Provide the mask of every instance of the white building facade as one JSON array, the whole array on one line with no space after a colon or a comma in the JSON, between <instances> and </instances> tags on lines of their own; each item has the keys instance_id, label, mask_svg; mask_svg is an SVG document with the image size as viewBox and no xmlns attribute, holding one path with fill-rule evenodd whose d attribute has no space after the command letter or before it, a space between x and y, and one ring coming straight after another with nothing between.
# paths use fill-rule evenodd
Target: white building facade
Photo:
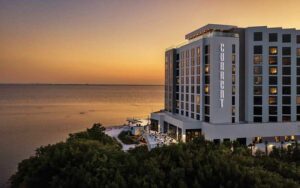
<instances>
[{"instance_id":1,"label":"white building facade","mask_svg":"<svg viewBox=\"0 0 300 188\"><path fill-rule=\"evenodd\" d=\"M155 130L166 133L179 140L187 142L200 135L204 135L206 139L216 142L231 141L236 140L243 144L263 142L286 142L300 140L300 31L295 29L270 28L264 27L238 28L237 26L209 24L186 35L186 43L166 50L165 55L165 109L151 114L151 127Z\"/></svg>"}]
</instances>

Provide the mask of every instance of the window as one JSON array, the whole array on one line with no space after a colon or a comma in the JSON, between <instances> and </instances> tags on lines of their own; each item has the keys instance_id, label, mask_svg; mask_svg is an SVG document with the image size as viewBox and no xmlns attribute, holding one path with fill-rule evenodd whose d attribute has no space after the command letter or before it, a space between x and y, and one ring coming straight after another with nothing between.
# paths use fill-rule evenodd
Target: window
<instances>
[{"instance_id":1,"label":"window","mask_svg":"<svg viewBox=\"0 0 300 188\"><path fill-rule=\"evenodd\" d=\"M277 56L269 56L269 64L270 64L273 65L271 64L276 65L277 63Z\"/></svg>"},{"instance_id":2,"label":"window","mask_svg":"<svg viewBox=\"0 0 300 188\"><path fill-rule=\"evenodd\" d=\"M291 87L287 86L289 87L285 86L282 88L282 93L285 95L290 95L291 93Z\"/></svg>"},{"instance_id":3,"label":"window","mask_svg":"<svg viewBox=\"0 0 300 188\"><path fill-rule=\"evenodd\" d=\"M209 54L210 52L210 50L209 45L206 45L205 48L205 54Z\"/></svg>"},{"instance_id":4,"label":"window","mask_svg":"<svg viewBox=\"0 0 300 188\"><path fill-rule=\"evenodd\" d=\"M210 112L209 106L205 106L204 110L205 114L209 114Z\"/></svg>"},{"instance_id":5,"label":"window","mask_svg":"<svg viewBox=\"0 0 300 188\"><path fill-rule=\"evenodd\" d=\"M254 46L254 54L262 54L263 52L262 46Z\"/></svg>"},{"instance_id":6,"label":"window","mask_svg":"<svg viewBox=\"0 0 300 188\"><path fill-rule=\"evenodd\" d=\"M234 43L232 46L232 53L235 53L236 52Z\"/></svg>"},{"instance_id":7,"label":"window","mask_svg":"<svg viewBox=\"0 0 300 188\"><path fill-rule=\"evenodd\" d=\"M271 46L273 47L269 47L269 55L277 55L278 51L277 52L277 47Z\"/></svg>"},{"instance_id":8,"label":"window","mask_svg":"<svg viewBox=\"0 0 300 188\"><path fill-rule=\"evenodd\" d=\"M291 57L283 57L282 60L282 64L285 65L290 65L291 63Z\"/></svg>"},{"instance_id":9,"label":"window","mask_svg":"<svg viewBox=\"0 0 300 188\"><path fill-rule=\"evenodd\" d=\"M262 84L262 76L254 76L254 84L258 85Z\"/></svg>"},{"instance_id":10,"label":"window","mask_svg":"<svg viewBox=\"0 0 300 188\"><path fill-rule=\"evenodd\" d=\"M277 85L277 77L275 76L270 76L269 79L269 85Z\"/></svg>"},{"instance_id":11,"label":"window","mask_svg":"<svg viewBox=\"0 0 300 188\"><path fill-rule=\"evenodd\" d=\"M209 64L210 63L209 60L209 56L207 55L205 55L205 59L203 60L205 60L205 64Z\"/></svg>"},{"instance_id":12,"label":"window","mask_svg":"<svg viewBox=\"0 0 300 188\"><path fill-rule=\"evenodd\" d=\"M277 122L277 116L269 116L269 122Z\"/></svg>"},{"instance_id":13,"label":"window","mask_svg":"<svg viewBox=\"0 0 300 188\"><path fill-rule=\"evenodd\" d=\"M300 106L297 106L297 114L300 114Z\"/></svg>"},{"instance_id":14,"label":"window","mask_svg":"<svg viewBox=\"0 0 300 188\"><path fill-rule=\"evenodd\" d=\"M277 115L277 106L269 106L269 114L273 115Z\"/></svg>"},{"instance_id":15,"label":"window","mask_svg":"<svg viewBox=\"0 0 300 188\"><path fill-rule=\"evenodd\" d=\"M283 67L282 70L282 74L285 75L290 75L291 73L291 67Z\"/></svg>"},{"instance_id":16,"label":"window","mask_svg":"<svg viewBox=\"0 0 300 188\"><path fill-rule=\"evenodd\" d=\"M232 96L232 105L235 105L235 96Z\"/></svg>"},{"instance_id":17,"label":"window","mask_svg":"<svg viewBox=\"0 0 300 188\"><path fill-rule=\"evenodd\" d=\"M235 65L232 65L232 74L235 74L236 70L236 69Z\"/></svg>"},{"instance_id":18,"label":"window","mask_svg":"<svg viewBox=\"0 0 300 188\"><path fill-rule=\"evenodd\" d=\"M210 104L209 97L210 96L205 96L204 101L205 99L205 104Z\"/></svg>"},{"instance_id":19,"label":"window","mask_svg":"<svg viewBox=\"0 0 300 188\"><path fill-rule=\"evenodd\" d=\"M274 105L277 104L277 97L275 96L269 96L269 103L270 105Z\"/></svg>"},{"instance_id":20,"label":"window","mask_svg":"<svg viewBox=\"0 0 300 188\"><path fill-rule=\"evenodd\" d=\"M300 67L297 67L297 75L300 75Z\"/></svg>"},{"instance_id":21,"label":"window","mask_svg":"<svg viewBox=\"0 0 300 188\"><path fill-rule=\"evenodd\" d=\"M278 39L277 34L277 33L269 33L269 42L277 42L277 37Z\"/></svg>"},{"instance_id":22,"label":"window","mask_svg":"<svg viewBox=\"0 0 300 188\"><path fill-rule=\"evenodd\" d=\"M261 64L262 62L262 55L254 55L254 64Z\"/></svg>"},{"instance_id":23,"label":"window","mask_svg":"<svg viewBox=\"0 0 300 188\"><path fill-rule=\"evenodd\" d=\"M253 110L254 110L253 114L256 115L262 115L262 107L260 106L261 107L257 107L255 106Z\"/></svg>"},{"instance_id":24,"label":"window","mask_svg":"<svg viewBox=\"0 0 300 188\"><path fill-rule=\"evenodd\" d=\"M300 56L300 48L297 48L297 56Z\"/></svg>"},{"instance_id":25,"label":"window","mask_svg":"<svg viewBox=\"0 0 300 188\"><path fill-rule=\"evenodd\" d=\"M205 84L209 84L210 82L210 76L205 76Z\"/></svg>"},{"instance_id":26,"label":"window","mask_svg":"<svg viewBox=\"0 0 300 188\"><path fill-rule=\"evenodd\" d=\"M300 92L300 87L298 85L297 89L297 93L299 96Z\"/></svg>"},{"instance_id":27,"label":"window","mask_svg":"<svg viewBox=\"0 0 300 188\"><path fill-rule=\"evenodd\" d=\"M256 122L262 122L262 117L254 117L253 121Z\"/></svg>"},{"instance_id":28,"label":"window","mask_svg":"<svg viewBox=\"0 0 300 188\"><path fill-rule=\"evenodd\" d=\"M262 74L262 66L254 66L254 71L253 69L254 74Z\"/></svg>"},{"instance_id":29,"label":"window","mask_svg":"<svg viewBox=\"0 0 300 188\"><path fill-rule=\"evenodd\" d=\"M210 120L209 116L205 116L205 122L209 122Z\"/></svg>"},{"instance_id":30,"label":"window","mask_svg":"<svg viewBox=\"0 0 300 188\"><path fill-rule=\"evenodd\" d=\"M205 65L205 74L209 74L210 72L209 65Z\"/></svg>"},{"instance_id":31,"label":"window","mask_svg":"<svg viewBox=\"0 0 300 188\"><path fill-rule=\"evenodd\" d=\"M291 117L289 116L282 116L282 120L283 122L287 122L291 121Z\"/></svg>"},{"instance_id":32,"label":"window","mask_svg":"<svg viewBox=\"0 0 300 188\"><path fill-rule=\"evenodd\" d=\"M297 104L300 104L300 96L297 96L296 100Z\"/></svg>"},{"instance_id":33,"label":"window","mask_svg":"<svg viewBox=\"0 0 300 188\"><path fill-rule=\"evenodd\" d=\"M269 74L272 75L276 75L277 73L277 67L269 67Z\"/></svg>"},{"instance_id":34,"label":"window","mask_svg":"<svg viewBox=\"0 0 300 188\"><path fill-rule=\"evenodd\" d=\"M282 99L282 104L291 104L291 97L289 96L283 96Z\"/></svg>"},{"instance_id":35,"label":"window","mask_svg":"<svg viewBox=\"0 0 300 188\"><path fill-rule=\"evenodd\" d=\"M291 55L291 48L289 47L283 47L282 49L282 53L283 57L285 55Z\"/></svg>"},{"instance_id":36,"label":"window","mask_svg":"<svg viewBox=\"0 0 300 188\"><path fill-rule=\"evenodd\" d=\"M254 32L254 41L262 41L262 32Z\"/></svg>"},{"instance_id":37,"label":"window","mask_svg":"<svg viewBox=\"0 0 300 188\"><path fill-rule=\"evenodd\" d=\"M269 94L272 95L277 94L277 87L269 87Z\"/></svg>"},{"instance_id":38,"label":"window","mask_svg":"<svg viewBox=\"0 0 300 188\"><path fill-rule=\"evenodd\" d=\"M291 78L289 77L282 77L282 84L285 85L290 85L291 83Z\"/></svg>"},{"instance_id":39,"label":"window","mask_svg":"<svg viewBox=\"0 0 300 188\"><path fill-rule=\"evenodd\" d=\"M205 93L205 94L209 94L209 86L207 84L204 89Z\"/></svg>"},{"instance_id":40,"label":"window","mask_svg":"<svg viewBox=\"0 0 300 188\"><path fill-rule=\"evenodd\" d=\"M262 105L262 97L260 96L254 96L254 105Z\"/></svg>"},{"instance_id":41,"label":"window","mask_svg":"<svg viewBox=\"0 0 300 188\"><path fill-rule=\"evenodd\" d=\"M262 95L262 86L254 86L254 95Z\"/></svg>"},{"instance_id":42,"label":"window","mask_svg":"<svg viewBox=\"0 0 300 188\"><path fill-rule=\"evenodd\" d=\"M287 43L291 42L291 35L289 34L283 34L282 37L282 41L283 43Z\"/></svg>"},{"instance_id":43,"label":"window","mask_svg":"<svg viewBox=\"0 0 300 188\"><path fill-rule=\"evenodd\" d=\"M291 107L289 106L283 106L282 109L282 113L285 114L291 114Z\"/></svg>"},{"instance_id":44,"label":"window","mask_svg":"<svg viewBox=\"0 0 300 188\"><path fill-rule=\"evenodd\" d=\"M232 75L232 83L234 86L235 82L235 75Z\"/></svg>"},{"instance_id":45,"label":"window","mask_svg":"<svg viewBox=\"0 0 300 188\"><path fill-rule=\"evenodd\" d=\"M297 44L300 44L300 35L297 35Z\"/></svg>"}]
</instances>

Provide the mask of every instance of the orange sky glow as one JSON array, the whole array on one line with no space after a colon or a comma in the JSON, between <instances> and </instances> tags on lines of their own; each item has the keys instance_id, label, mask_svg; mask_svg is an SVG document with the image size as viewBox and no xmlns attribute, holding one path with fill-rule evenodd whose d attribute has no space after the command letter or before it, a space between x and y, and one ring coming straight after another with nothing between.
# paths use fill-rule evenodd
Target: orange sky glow
<instances>
[{"instance_id":1,"label":"orange sky glow","mask_svg":"<svg viewBox=\"0 0 300 188\"><path fill-rule=\"evenodd\" d=\"M229 24L244 27L251 26L266 25L271 27L300 28L300 1L296 0L253 0L249 1L239 0L222 1L215 0L211 1L197 0L184 1L176 0L108 0L96 1L90 0L86 1L48 0L25 0L8 1L0 0L0 83L79 83L102 84L164 84L164 52L166 47L183 42L185 34L202 26L209 23Z\"/></svg>"}]
</instances>

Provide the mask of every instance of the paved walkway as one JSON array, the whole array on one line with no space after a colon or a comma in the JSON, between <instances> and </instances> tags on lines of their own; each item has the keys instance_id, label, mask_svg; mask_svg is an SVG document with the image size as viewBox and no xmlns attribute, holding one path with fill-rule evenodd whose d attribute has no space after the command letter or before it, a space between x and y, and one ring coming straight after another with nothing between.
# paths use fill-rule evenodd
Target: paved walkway
<instances>
[{"instance_id":1,"label":"paved walkway","mask_svg":"<svg viewBox=\"0 0 300 188\"><path fill-rule=\"evenodd\" d=\"M130 145L122 143L122 142L118 137L119 134L124 130L130 130L126 127L117 127L115 128L107 128L105 131L106 134L117 139L118 142L122 144L122 149L123 151L127 151L131 148L135 148L137 146L134 144L130 144Z\"/></svg>"}]
</instances>

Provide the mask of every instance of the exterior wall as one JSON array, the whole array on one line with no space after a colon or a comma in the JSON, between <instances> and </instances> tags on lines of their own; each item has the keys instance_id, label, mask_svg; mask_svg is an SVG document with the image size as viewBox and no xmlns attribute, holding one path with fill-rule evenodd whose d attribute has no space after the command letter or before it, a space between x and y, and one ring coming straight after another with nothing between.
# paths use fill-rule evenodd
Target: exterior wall
<instances>
[{"instance_id":1,"label":"exterior wall","mask_svg":"<svg viewBox=\"0 0 300 188\"><path fill-rule=\"evenodd\" d=\"M269 116L277 117L277 122L292 122L297 121L297 104L296 100L297 92L297 80L297 76L296 49L300 46L296 44L296 35L300 32L293 29L270 28L262 27L256 27L252 28L247 28L245 38L246 60L245 58L246 66L246 87L247 91L246 102L246 122L255 122L254 117L259 117L259 115L255 115L254 106L262 106L262 122L270 122ZM256 84L257 86L261 85L262 89L262 94L255 95L254 90L254 66L262 66L262 84ZM263 51L262 56L263 60L261 64L262 65L254 64L254 46L258 45L261 46ZM278 54L273 57L277 57L277 64L269 64L269 47L277 47ZM277 74L273 75L277 78L277 84L270 84L269 81L270 76L269 69L271 67L277 67ZM291 42L286 43L282 42L282 34L291 34ZM254 32L262 32L263 36L261 41L254 41ZM277 33L277 42L269 42L269 33ZM262 96L262 105L254 105L255 101L254 96ZM277 104L271 105L269 103L269 96L277 96ZM291 48L291 55L283 55L283 47L287 47ZM269 114L269 106L277 107L277 114ZM270 94L269 90L269 86L277 87L277 94ZM291 57L291 63L288 65L283 63L283 57L287 58ZM287 77L291 79L291 84L284 84L283 77ZM285 104L282 97L290 97L290 104ZM283 106L290 108L290 113L283 113ZM290 68L291 74L284 74L283 69ZM287 87L291 90L290 94L285 94ZM290 120L286 120L285 117L290 117Z\"/></svg>"},{"instance_id":2,"label":"exterior wall","mask_svg":"<svg viewBox=\"0 0 300 188\"><path fill-rule=\"evenodd\" d=\"M272 140L276 137L282 139L286 136L293 136L300 141L300 124L296 121L300 121L300 31L293 29L258 27L245 28L233 28L227 32L200 30L205 32L196 36L192 35L187 43L177 48L166 51L166 81L165 112L151 113L151 119L157 120L160 132L164 132L164 125L171 125L182 133L182 140L186 141L186 130L200 130L206 139L212 140L217 139L228 139L232 140L239 139L246 140L247 144L252 143L254 138L261 137L265 140ZM224 105L222 109L220 101L221 79L222 69L220 65L221 55L220 44L224 45ZM258 64L254 64L254 47L258 45L262 46L262 61ZM262 32L262 41L254 41L254 32ZM269 33L277 33L277 42L269 42ZM282 42L283 34L291 34L291 42ZM269 47L277 47L277 55L269 55ZM269 97L277 96L277 104L269 104ZM291 55L284 55L282 49L286 47L290 47ZM262 76L262 82L254 84L255 76ZM277 57L277 64L269 64L269 59L273 58ZM254 86L261 86L261 95L255 92ZM271 75L269 70L274 67L278 68L276 74ZM254 104L257 100L256 96L261 96L262 104ZM254 73L254 67L261 66L261 71ZM270 87L276 87L277 94L270 92ZM261 122L254 122L254 117L261 116ZM269 83L274 77L278 78L276 84ZM235 82L233 82L233 66L235 66ZM290 83L283 81L287 76L291 79ZM284 102L290 95L290 105ZM277 117L276 122L270 122L271 117ZM275 106L277 110L275 114L270 113ZM290 63L286 63L283 58L290 58ZM261 115L253 116L261 109ZM234 59L232 48L235 44ZM233 94L233 86L235 86L235 94ZM233 105L236 113L232 113ZM290 107L290 113L285 113ZM219 26L226 29L231 27ZM231 103L234 95L235 102ZM212 27L219 28L218 24ZM285 119L290 116L290 120Z\"/></svg>"},{"instance_id":3,"label":"exterior wall","mask_svg":"<svg viewBox=\"0 0 300 188\"><path fill-rule=\"evenodd\" d=\"M234 117L236 118L234 122L239 122L239 75L239 38L229 37L215 37L211 38L207 38L206 41L210 48L210 89L209 93L210 97L210 122L214 124L232 123L233 111L233 106L236 108ZM220 95L221 90L220 85L221 76L220 55L221 53L220 48L220 44L224 44L224 54L225 58L224 65L224 99L224 106L221 108ZM232 45L235 45L236 52L235 53L236 57L235 68L235 94L233 94L232 73L233 67L232 60ZM235 105L233 105L232 100L232 96L235 96Z\"/></svg>"},{"instance_id":4,"label":"exterior wall","mask_svg":"<svg viewBox=\"0 0 300 188\"><path fill-rule=\"evenodd\" d=\"M176 69L178 65L177 61L176 60L176 51L175 49L171 49L171 50L166 51L165 56L165 110L169 111L170 112L175 112L175 99L176 81Z\"/></svg>"}]
</instances>

